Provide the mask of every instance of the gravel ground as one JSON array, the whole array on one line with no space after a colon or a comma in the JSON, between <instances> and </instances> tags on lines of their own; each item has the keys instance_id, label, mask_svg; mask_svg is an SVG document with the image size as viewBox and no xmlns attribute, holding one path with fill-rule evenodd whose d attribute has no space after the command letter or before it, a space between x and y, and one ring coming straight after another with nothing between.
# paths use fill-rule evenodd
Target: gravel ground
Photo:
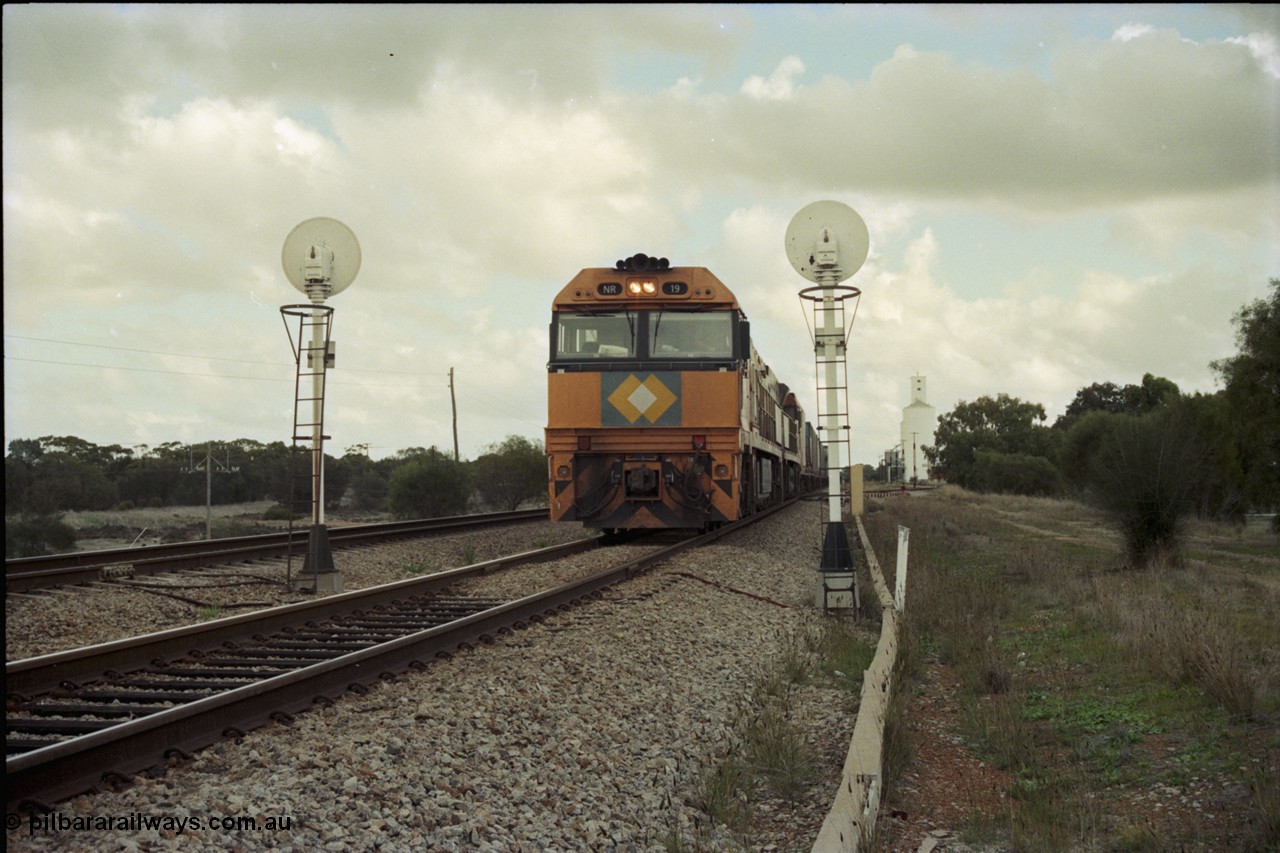
<instances>
[{"instance_id":1,"label":"gravel ground","mask_svg":"<svg viewBox=\"0 0 1280 853\"><path fill-rule=\"evenodd\" d=\"M138 578L134 583L147 585L150 591L99 586L69 588L36 595L6 595L6 660L15 660L185 625L216 615L223 616L310 599L312 595L288 590L283 585L290 570L285 560L270 560L231 567ZM337 551L334 558L348 591L378 585L581 538L587 533L580 526L540 522L496 527L461 534ZM295 576L302 566L302 558L296 556L291 571Z\"/></svg>"},{"instance_id":2,"label":"gravel ground","mask_svg":"<svg viewBox=\"0 0 1280 853\"><path fill-rule=\"evenodd\" d=\"M758 794L749 838L714 827L688 802L700 769L735 739L735 726L763 672L775 669L785 639L822 618L813 607L819 521L812 507L801 504L713 546L681 555L645 576L606 592L602 599L486 646L302 716L289 727L276 725L202 751L194 760L118 793L82 797L62 804L46 830L25 822L5 833L10 850L502 850L809 850L831 802L854 721L850 693L811 685L794 689L794 719L819 759L817 779L795 803ZM224 829L212 819L255 819L255 828ZM79 644L105 631L82 623ZM167 819L171 825L144 829L143 820ZM95 592L64 601L100 601ZM382 571L400 572L381 556Z\"/></svg>"}]
</instances>

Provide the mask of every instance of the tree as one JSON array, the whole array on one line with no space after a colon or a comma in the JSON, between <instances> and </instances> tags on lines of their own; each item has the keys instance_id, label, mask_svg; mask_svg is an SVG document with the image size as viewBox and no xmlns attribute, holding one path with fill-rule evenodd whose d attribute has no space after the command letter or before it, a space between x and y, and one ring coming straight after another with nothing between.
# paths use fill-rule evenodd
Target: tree
<instances>
[{"instance_id":1,"label":"tree","mask_svg":"<svg viewBox=\"0 0 1280 853\"><path fill-rule=\"evenodd\" d=\"M1270 298L1257 300L1243 307L1234 317L1238 354L1211 364L1224 380L1226 398L1236 438L1244 482L1245 495L1253 506L1260 509L1275 509L1280 503L1280 279L1270 279Z\"/></svg>"},{"instance_id":2,"label":"tree","mask_svg":"<svg viewBox=\"0 0 1280 853\"><path fill-rule=\"evenodd\" d=\"M1059 444L1057 458L1058 468L1067 484L1077 491L1085 489L1090 480L1098 452L1120 418L1125 417L1122 413L1103 410L1091 410L1076 418L1066 430ZM1055 430L1062 423L1061 419L1055 425Z\"/></svg>"},{"instance_id":3,"label":"tree","mask_svg":"<svg viewBox=\"0 0 1280 853\"><path fill-rule=\"evenodd\" d=\"M548 478L546 457L541 444L519 436L510 435L500 444L489 445L473 465L476 487L483 501L491 507L506 510L514 510L526 500L545 498Z\"/></svg>"},{"instance_id":4,"label":"tree","mask_svg":"<svg viewBox=\"0 0 1280 853\"><path fill-rule=\"evenodd\" d=\"M46 452L36 468L27 499L29 508L39 514L51 514L59 510L96 510L112 508L118 501L118 490L100 468L62 451Z\"/></svg>"},{"instance_id":5,"label":"tree","mask_svg":"<svg viewBox=\"0 0 1280 853\"><path fill-rule=\"evenodd\" d=\"M1146 414L1173 403L1181 397L1180 388L1170 380L1147 373L1142 378L1141 385L1127 385L1123 390L1125 401L1124 411L1133 414Z\"/></svg>"},{"instance_id":6,"label":"tree","mask_svg":"<svg viewBox=\"0 0 1280 853\"><path fill-rule=\"evenodd\" d=\"M418 452L397 468L390 478L388 496L390 508L397 516L429 518L460 514L465 511L470 491L470 480L466 467L433 447L428 450Z\"/></svg>"},{"instance_id":7,"label":"tree","mask_svg":"<svg viewBox=\"0 0 1280 853\"><path fill-rule=\"evenodd\" d=\"M1122 388L1111 382L1095 383L1079 390L1062 415L1055 421L1053 428L1061 432L1067 431L1084 416L1092 412L1143 414L1154 411L1181 398L1180 388L1171 380L1145 373L1140 384L1128 384Z\"/></svg>"},{"instance_id":8,"label":"tree","mask_svg":"<svg viewBox=\"0 0 1280 853\"><path fill-rule=\"evenodd\" d=\"M1195 507L1198 486L1203 477L1204 456L1196 441L1194 431L1182 413L1174 410L1162 410L1145 416L1117 418L1103 440L1095 458L1088 483L1087 498L1111 518L1123 538L1129 564L1134 567L1165 558L1176 563L1184 519Z\"/></svg>"},{"instance_id":9,"label":"tree","mask_svg":"<svg viewBox=\"0 0 1280 853\"><path fill-rule=\"evenodd\" d=\"M1080 389L1063 414L1054 422L1054 429L1067 430L1083 417L1091 412L1120 413L1125 411L1126 399L1125 390L1111 382L1097 383Z\"/></svg>"},{"instance_id":10,"label":"tree","mask_svg":"<svg viewBox=\"0 0 1280 853\"><path fill-rule=\"evenodd\" d=\"M1169 410L1190 432L1195 445L1195 455L1199 465L1198 478L1194 491L1194 507L1199 516L1243 523L1248 504L1244 494L1244 478L1238 443L1235 438L1225 391L1210 395L1198 394L1181 397Z\"/></svg>"},{"instance_id":11,"label":"tree","mask_svg":"<svg viewBox=\"0 0 1280 853\"><path fill-rule=\"evenodd\" d=\"M1055 438L1043 423L1046 417L1043 405L1024 401L1001 393L996 398L984 396L971 403L961 401L952 412L940 416L933 449L925 449L930 462L948 482L968 488L979 488L975 473L977 450L1047 458L1052 456Z\"/></svg>"}]
</instances>

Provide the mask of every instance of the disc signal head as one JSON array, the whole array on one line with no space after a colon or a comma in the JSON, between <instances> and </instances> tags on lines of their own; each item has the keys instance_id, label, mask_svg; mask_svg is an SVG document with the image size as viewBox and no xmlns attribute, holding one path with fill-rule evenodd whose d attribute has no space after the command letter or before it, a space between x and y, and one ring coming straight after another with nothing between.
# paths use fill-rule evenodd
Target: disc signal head
<instances>
[{"instance_id":1,"label":"disc signal head","mask_svg":"<svg viewBox=\"0 0 1280 853\"><path fill-rule=\"evenodd\" d=\"M787 229L784 244L788 258L794 269L807 279L819 283L836 283L849 278L864 264L869 251L869 234L865 221L850 207L837 201L818 201L805 206L792 219Z\"/></svg>"},{"instance_id":2,"label":"disc signal head","mask_svg":"<svg viewBox=\"0 0 1280 853\"><path fill-rule=\"evenodd\" d=\"M314 302L319 303L347 288L355 278L360 268L361 254L359 243L351 229L337 220L325 217L317 217L302 222L291 231L283 245L281 259L286 276L294 287L305 294Z\"/></svg>"}]
</instances>

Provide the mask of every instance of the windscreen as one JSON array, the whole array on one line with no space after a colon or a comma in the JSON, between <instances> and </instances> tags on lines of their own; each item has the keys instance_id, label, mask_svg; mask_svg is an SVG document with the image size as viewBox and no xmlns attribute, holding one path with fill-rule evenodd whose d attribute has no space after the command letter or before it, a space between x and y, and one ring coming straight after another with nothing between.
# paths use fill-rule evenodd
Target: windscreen
<instances>
[{"instance_id":1,"label":"windscreen","mask_svg":"<svg viewBox=\"0 0 1280 853\"><path fill-rule=\"evenodd\" d=\"M729 311L701 313L653 312L649 314L649 348L651 357L658 359L674 358L729 359L733 357L733 330L732 315Z\"/></svg>"},{"instance_id":2,"label":"windscreen","mask_svg":"<svg viewBox=\"0 0 1280 853\"><path fill-rule=\"evenodd\" d=\"M601 313L589 315L559 315L557 319L556 357L567 359L590 358L636 358L635 337L633 331L635 318L620 314Z\"/></svg>"}]
</instances>

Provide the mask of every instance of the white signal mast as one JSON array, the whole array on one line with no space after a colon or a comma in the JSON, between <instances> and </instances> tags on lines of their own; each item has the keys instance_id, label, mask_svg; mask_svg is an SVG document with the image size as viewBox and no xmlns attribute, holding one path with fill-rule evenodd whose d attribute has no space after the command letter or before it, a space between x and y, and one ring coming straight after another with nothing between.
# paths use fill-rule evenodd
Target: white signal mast
<instances>
[{"instance_id":1,"label":"white signal mast","mask_svg":"<svg viewBox=\"0 0 1280 853\"><path fill-rule=\"evenodd\" d=\"M302 577L312 579L316 593L343 591L343 580L334 563L324 519L323 441L330 437L323 433L326 370L334 365L334 343L331 337L333 310L324 301L348 287L359 271L361 259L360 247L354 233L344 224L334 219L318 217L303 221L291 231L284 243L281 256L284 272L293 286L309 298L309 304L285 305L280 309L295 357L296 365L295 399L292 437L295 444L306 442L310 443L311 461L310 493L312 517ZM290 317L298 321L296 344L290 324Z\"/></svg>"},{"instance_id":2,"label":"white signal mast","mask_svg":"<svg viewBox=\"0 0 1280 853\"><path fill-rule=\"evenodd\" d=\"M851 207L836 201L818 201L804 207L793 217L786 231L785 246L789 261L800 275L816 284L798 292L803 302L811 303L818 401L816 418L822 452L821 465L827 477L827 510L823 517L822 550L819 569L822 579L823 610L858 608L860 601L849 541L841 508L848 495L843 474L851 461L847 382L847 343L851 324L845 322L845 301L861 297L859 288L842 284L862 266L869 252L869 234L864 221Z\"/></svg>"}]
</instances>

